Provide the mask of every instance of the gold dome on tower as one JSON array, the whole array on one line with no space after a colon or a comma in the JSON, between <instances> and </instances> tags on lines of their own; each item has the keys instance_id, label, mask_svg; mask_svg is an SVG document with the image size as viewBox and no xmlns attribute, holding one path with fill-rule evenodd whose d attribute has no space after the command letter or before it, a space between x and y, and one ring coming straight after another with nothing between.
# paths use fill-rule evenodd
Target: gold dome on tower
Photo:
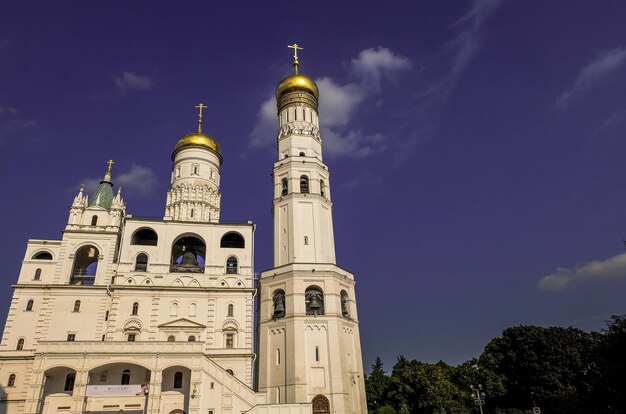
<instances>
[{"instance_id":1,"label":"gold dome on tower","mask_svg":"<svg viewBox=\"0 0 626 414\"><path fill-rule=\"evenodd\" d=\"M296 91L300 91L308 93L312 95L317 99L319 98L319 91L317 86L312 79L304 75L298 73L299 62L298 60L297 51L303 49L296 44L287 47L294 49L294 73L286 77L280 81L276 89L276 99L279 100L285 93Z\"/></svg>"},{"instance_id":2,"label":"gold dome on tower","mask_svg":"<svg viewBox=\"0 0 626 414\"><path fill-rule=\"evenodd\" d=\"M190 133L185 135L179 139L174 148L174 152L181 148L189 146L198 146L207 148L216 152L219 154L220 152L220 148L216 140L210 136L202 132L202 110L207 107L201 103L194 107L199 108L198 121L198 128L197 132Z\"/></svg>"}]
</instances>

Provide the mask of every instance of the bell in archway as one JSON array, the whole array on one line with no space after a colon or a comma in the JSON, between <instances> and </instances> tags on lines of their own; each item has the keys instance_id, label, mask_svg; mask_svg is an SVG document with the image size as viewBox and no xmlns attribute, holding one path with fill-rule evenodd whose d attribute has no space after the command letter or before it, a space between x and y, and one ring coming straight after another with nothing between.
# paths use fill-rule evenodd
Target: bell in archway
<instances>
[{"instance_id":1,"label":"bell in archway","mask_svg":"<svg viewBox=\"0 0 626 414\"><path fill-rule=\"evenodd\" d=\"M310 297L310 301L307 308L313 311L318 311L322 309L323 307L323 302L319 294L312 294Z\"/></svg>"},{"instance_id":2,"label":"bell in archway","mask_svg":"<svg viewBox=\"0 0 626 414\"><path fill-rule=\"evenodd\" d=\"M181 263L181 267L190 268L197 267L198 265L197 259L195 253L194 254L191 250L187 250L183 255Z\"/></svg>"},{"instance_id":3,"label":"bell in archway","mask_svg":"<svg viewBox=\"0 0 626 414\"><path fill-rule=\"evenodd\" d=\"M276 315L283 314L285 310L284 305L284 298L281 296L279 296L275 298L274 305L274 314Z\"/></svg>"}]
</instances>

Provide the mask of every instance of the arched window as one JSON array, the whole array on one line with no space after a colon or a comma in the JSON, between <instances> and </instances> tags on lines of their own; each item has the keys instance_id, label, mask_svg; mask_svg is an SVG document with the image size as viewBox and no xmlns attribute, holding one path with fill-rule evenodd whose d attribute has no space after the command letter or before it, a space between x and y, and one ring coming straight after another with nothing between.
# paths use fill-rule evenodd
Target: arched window
<instances>
[{"instance_id":1,"label":"arched window","mask_svg":"<svg viewBox=\"0 0 626 414\"><path fill-rule=\"evenodd\" d=\"M227 369L226 371L229 375L234 376L234 373L232 369Z\"/></svg>"},{"instance_id":2,"label":"arched window","mask_svg":"<svg viewBox=\"0 0 626 414\"><path fill-rule=\"evenodd\" d=\"M171 303L170 316L177 316L178 314L178 304L177 302L173 302Z\"/></svg>"},{"instance_id":3,"label":"arched window","mask_svg":"<svg viewBox=\"0 0 626 414\"><path fill-rule=\"evenodd\" d=\"M40 252L35 254L32 258L32 259L37 260L52 260L52 256L49 252L45 252L44 250L44 252Z\"/></svg>"},{"instance_id":4,"label":"arched window","mask_svg":"<svg viewBox=\"0 0 626 414\"><path fill-rule=\"evenodd\" d=\"M9 377L7 384L7 387L13 387L15 386L16 376L15 374L11 374Z\"/></svg>"},{"instance_id":5,"label":"arched window","mask_svg":"<svg viewBox=\"0 0 626 414\"><path fill-rule=\"evenodd\" d=\"M284 196L288 194L288 182L287 178L283 178L281 182L282 188L281 195Z\"/></svg>"},{"instance_id":6,"label":"arched window","mask_svg":"<svg viewBox=\"0 0 626 414\"><path fill-rule=\"evenodd\" d=\"M190 303L189 306L189 316L196 316L196 312L197 306L195 303Z\"/></svg>"},{"instance_id":7,"label":"arched window","mask_svg":"<svg viewBox=\"0 0 626 414\"><path fill-rule=\"evenodd\" d=\"M273 313L272 318L276 319L281 318L285 316L285 292L282 290L277 290L272 294L273 302Z\"/></svg>"},{"instance_id":8,"label":"arched window","mask_svg":"<svg viewBox=\"0 0 626 414\"><path fill-rule=\"evenodd\" d=\"M206 247L204 242L199 237L189 236L183 236L176 240L172 247L171 272L196 273L204 273L205 269L205 257Z\"/></svg>"},{"instance_id":9,"label":"arched window","mask_svg":"<svg viewBox=\"0 0 626 414\"><path fill-rule=\"evenodd\" d=\"M196 337L192 335L188 337L188 342L194 342L196 341Z\"/></svg>"},{"instance_id":10,"label":"arched window","mask_svg":"<svg viewBox=\"0 0 626 414\"><path fill-rule=\"evenodd\" d=\"M277 348L276 351L276 365L280 365L281 356L280 353L280 349Z\"/></svg>"},{"instance_id":11,"label":"arched window","mask_svg":"<svg viewBox=\"0 0 626 414\"><path fill-rule=\"evenodd\" d=\"M308 194L309 192L309 179L306 175L302 175L300 178L300 193L304 193Z\"/></svg>"},{"instance_id":12,"label":"arched window","mask_svg":"<svg viewBox=\"0 0 626 414\"><path fill-rule=\"evenodd\" d=\"M237 274L238 272L238 262L236 257L232 256L227 259L226 266L226 273L229 274Z\"/></svg>"},{"instance_id":13,"label":"arched window","mask_svg":"<svg viewBox=\"0 0 626 414\"><path fill-rule=\"evenodd\" d=\"M309 243L309 241L308 236L304 236L304 245L308 245Z\"/></svg>"},{"instance_id":14,"label":"arched window","mask_svg":"<svg viewBox=\"0 0 626 414\"><path fill-rule=\"evenodd\" d=\"M233 304L229 304L227 310L227 316L229 317L233 317L234 313L234 306Z\"/></svg>"},{"instance_id":15,"label":"arched window","mask_svg":"<svg viewBox=\"0 0 626 414\"><path fill-rule=\"evenodd\" d=\"M135 271L142 272L148 271L147 270L148 261L148 257L145 253L141 253L137 255L135 265Z\"/></svg>"},{"instance_id":16,"label":"arched window","mask_svg":"<svg viewBox=\"0 0 626 414\"><path fill-rule=\"evenodd\" d=\"M145 228L137 231L132 235L131 240L131 245L141 245L156 246L158 242L158 237L157 233L153 230L149 228Z\"/></svg>"},{"instance_id":17,"label":"arched window","mask_svg":"<svg viewBox=\"0 0 626 414\"><path fill-rule=\"evenodd\" d=\"M31 299L29 300L28 300L25 310L28 311L32 311L34 303L35 302Z\"/></svg>"},{"instance_id":18,"label":"arched window","mask_svg":"<svg viewBox=\"0 0 626 414\"><path fill-rule=\"evenodd\" d=\"M130 383L130 378L131 374L130 370L127 369L122 372L121 381L121 385L129 385Z\"/></svg>"},{"instance_id":19,"label":"arched window","mask_svg":"<svg viewBox=\"0 0 626 414\"><path fill-rule=\"evenodd\" d=\"M168 335L167 341L170 342L175 342L175 336L171 335L169 337Z\"/></svg>"},{"instance_id":20,"label":"arched window","mask_svg":"<svg viewBox=\"0 0 626 414\"><path fill-rule=\"evenodd\" d=\"M320 180L320 193L322 197L325 197L326 193L325 186L325 184L323 180Z\"/></svg>"},{"instance_id":21,"label":"arched window","mask_svg":"<svg viewBox=\"0 0 626 414\"><path fill-rule=\"evenodd\" d=\"M76 300L74 304L73 311L74 312L79 312L80 310L81 302L80 300Z\"/></svg>"},{"instance_id":22,"label":"arched window","mask_svg":"<svg viewBox=\"0 0 626 414\"><path fill-rule=\"evenodd\" d=\"M24 344L24 339L22 338L20 338L17 343L16 350L23 350Z\"/></svg>"},{"instance_id":23,"label":"arched window","mask_svg":"<svg viewBox=\"0 0 626 414\"><path fill-rule=\"evenodd\" d=\"M176 389L180 389L182 388L183 378L183 374L181 371L177 371L174 375L174 379L173 388Z\"/></svg>"},{"instance_id":24,"label":"arched window","mask_svg":"<svg viewBox=\"0 0 626 414\"><path fill-rule=\"evenodd\" d=\"M317 345L315 348L315 361L318 362L320 361L320 357L319 348Z\"/></svg>"},{"instance_id":25,"label":"arched window","mask_svg":"<svg viewBox=\"0 0 626 414\"><path fill-rule=\"evenodd\" d=\"M37 268L34 275L34 280L40 280L41 276L41 274L42 270L39 268Z\"/></svg>"},{"instance_id":26,"label":"arched window","mask_svg":"<svg viewBox=\"0 0 626 414\"><path fill-rule=\"evenodd\" d=\"M66 378L64 386L64 391L69 392L73 391L74 386L75 382L75 373L70 373L66 375Z\"/></svg>"},{"instance_id":27,"label":"arched window","mask_svg":"<svg viewBox=\"0 0 626 414\"><path fill-rule=\"evenodd\" d=\"M92 216L91 222L91 226L96 226L97 224L98 218L95 214L94 216Z\"/></svg>"},{"instance_id":28,"label":"arched window","mask_svg":"<svg viewBox=\"0 0 626 414\"><path fill-rule=\"evenodd\" d=\"M138 310L139 306L138 302L134 302L132 306L132 310L131 315L138 315Z\"/></svg>"},{"instance_id":29,"label":"arched window","mask_svg":"<svg viewBox=\"0 0 626 414\"><path fill-rule=\"evenodd\" d=\"M323 292L320 288L315 286L311 286L305 290L305 297L306 313L309 315L322 315L325 313L324 308L324 297Z\"/></svg>"},{"instance_id":30,"label":"arched window","mask_svg":"<svg viewBox=\"0 0 626 414\"><path fill-rule=\"evenodd\" d=\"M234 232L228 232L221 238L220 245L221 248L245 248L245 243L244 238L238 233Z\"/></svg>"},{"instance_id":31,"label":"arched window","mask_svg":"<svg viewBox=\"0 0 626 414\"><path fill-rule=\"evenodd\" d=\"M348 295L346 291L342 290L340 295L341 303L342 316L347 318L349 317L348 302Z\"/></svg>"},{"instance_id":32,"label":"arched window","mask_svg":"<svg viewBox=\"0 0 626 414\"><path fill-rule=\"evenodd\" d=\"M312 413L315 414L329 414L330 412L330 405L329 401L325 396L321 395L318 395L313 398L312 403Z\"/></svg>"},{"instance_id":33,"label":"arched window","mask_svg":"<svg viewBox=\"0 0 626 414\"><path fill-rule=\"evenodd\" d=\"M190 210L190 218L193 218L194 216L194 210L192 207Z\"/></svg>"},{"instance_id":34,"label":"arched window","mask_svg":"<svg viewBox=\"0 0 626 414\"><path fill-rule=\"evenodd\" d=\"M99 251L96 247L89 245L80 248L75 254L74 263L70 283L76 285L93 285L94 282L98 264Z\"/></svg>"},{"instance_id":35,"label":"arched window","mask_svg":"<svg viewBox=\"0 0 626 414\"><path fill-rule=\"evenodd\" d=\"M299 156L305 157L303 156L305 156L305 152L299 152Z\"/></svg>"}]
</instances>

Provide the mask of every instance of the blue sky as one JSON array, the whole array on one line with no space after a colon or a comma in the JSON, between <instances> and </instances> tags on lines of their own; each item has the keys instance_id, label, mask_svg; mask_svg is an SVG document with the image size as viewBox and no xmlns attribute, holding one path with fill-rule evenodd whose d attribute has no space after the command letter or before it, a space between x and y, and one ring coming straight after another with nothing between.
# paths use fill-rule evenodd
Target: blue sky
<instances>
[{"instance_id":1,"label":"blue sky","mask_svg":"<svg viewBox=\"0 0 626 414\"><path fill-rule=\"evenodd\" d=\"M0 181L3 191L0 213L4 220L0 309L5 316L28 238L59 238L70 204L81 182L92 188L104 172L106 160L114 158L113 182L122 186L128 214L162 217L171 166L171 150L179 137L195 129L197 102L206 103L204 127L222 146L222 219L256 222L256 269L271 268L272 249L271 184L269 175L276 155L272 95L277 82L291 71L290 43L302 44L301 71L315 79L320 88L322 136L331 179L338 264L355 273L364 362L367 367L380 354L389 369L398 354L426 361L457 363L479 355L487 341L508 326L521 324L560 325L599 330L611 314L625 313L626 257L622 238L626 237L625 149L626 108L626 4L618 0L582 1L465 0L461 1L268 3L150 2L6 2L0 17Z\"/></svg>"}]
</instances>

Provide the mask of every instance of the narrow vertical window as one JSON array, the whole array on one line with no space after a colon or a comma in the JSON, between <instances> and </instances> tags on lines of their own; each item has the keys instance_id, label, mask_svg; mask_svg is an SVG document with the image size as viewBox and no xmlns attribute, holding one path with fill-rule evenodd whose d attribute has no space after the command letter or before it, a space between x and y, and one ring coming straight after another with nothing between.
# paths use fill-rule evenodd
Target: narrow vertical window
<instances>
[{"instance_id":1,"label":"narrow vertical window","mask_svg":"<svg viewBox=\"0 0 626 414\"><path fill-rule=\"evenodd\" d=\"M15 385L16 376L15 374L11 374L9 377L7 384L8 387L14 387Z\"/></svg>"},{"instance_id":2,"label":"narrow vertical window","mask_svg":"<svg viewBox=\"0 0 626 414\"><path fill-rule=\"evenodd\" d=\"M308 194L309 192L309 180L307 176L305 175L304 175L300 177L300 192L303 193Z\"/></svg>"},{"instance_id":3,"label":"narrow vertical window","mask_svg":"<svg viewBox=\"0 0 626 414\"><path fill-rule=\"evenodd\" d=\"M135 265L135 271L142 272L148 271L147 270L148 261L148 257L145 253L141 253L137 255Z\"/></svg>"},{"instance_id":4,"label":"narrow vertical window","mask_svg":"<svg viewBox=\"0 0 626 414\"><path fill-rule=\"evenodd\" d=\"M234 349L234 334L232 333L227 333L226 336L226 348L232 349L233 347Z\"/></svg>"},{"instance_id":5,"label":"narrow vertical window","mask_svg":"<svg viewBox=\"0 0 626 414\"><path fill-rule=\"evenodd\" d=\"M226 268L226 273L229 274L237 274L238 272L238 262L236 257L231 256L227 259Z\"/></svg>"},{"instance_id":6,"label":"narrow vertical window","mask_svg":"<svg viewBox=\"0 0 626 414\"><path fill-rule=\"evenodd\" d=\"M316 346L315 349L315 358L316 362L319 362L320 358L319 351L319 347Z\"/></svg>"},{"instance_id":7,"label":"narrow vertical window","mask_svg":"<svg viewBox=\"0 0 626 414\"><path fill-rule=\"evenodd\" d=\"M35 302L31 299L29 300L28 301L25 310L26 311L32 311L34 303Z\"/></svg>"},{"instance_id":8,"label":"narrow vertical window","mask_svg":"<svg viewBox=\"0 0 626 414\"><path fill-rule=\"evenodd\" d=\"M325 184L323 180L320 180L320 193L322 197L325 197L326 193Z\"/></svg>"},{"instance_id":9,"label":"narrow vertical window","mask_svg":"<svg viewBox=\"0 0 626 414\"><path fill-rule=\"evenodd\" d=\"M80 310L81 302L80 300L76 300L74 304L73 311L74 312L79 312Z\"/></svg>"},{"instance_id":10,"label":"narrow vertical window","mask_svg":"<svg viewBox=\"0 0 626 414\"><path fill-rule=\"evenodd\" d=\"M105 312L105 316L104 320L107 321L108 321L109 317L109 311L107 311Z\"/></svg>"},{"instance_id":11,"label":"narrow vertical window","mask_svg":"<svg viewBox=\"0 0 626 414\"><path fill-rule=\"evenodd\" d=\"M95 214L94 216L92 216L91 222L91 226L96 226L97 224L98 218Z\"/></svg>"},{"instance_id":12,"label":"narrow vertical window","mask_svg":"<svg viewBox=\"0 0 626 414\"><path fill-rule=\"evenodd\" d=\"M64 391L69 392L73 391L74 386L75 382L75 373L68 373L66 377L64 387Z\"/></svg>"},{"instance_id":13,"label":"narrow vertical window","mask_svg":"<svg viewBox=\"0 0 626 414\"><path fill-rule=\"evenodd\" d=\"M194 216L194 211L193 207L190 211L190 218L193 218Z\"/></svg>"},{"instance_id":14,"label":"narrow vertical window","mask_svg":"<svg viewBox=\"0 0 626 414\"><path fill-rule=\"evenodd\" d=\"M127 369L123 371L121 378L121 385L126 385L130 384L130 370Z\"/></svg>"},{"instance_id":15,"label":"narrow vertical window","mask_svg":"<svg viewBox=\"0 0 626 414\"><path fill-rule=\"evenodd\" d=\"M23 350L24 344L24 339L22 338L20 338L17 343L16 350Z\"/></svg>"},{"instance_id":16,"label":"narrow vertical window","mask_svg":"<svg viewBox=\"0 0 626 414\"><path fill-rule=\"evenodd\" d=\"M34 280L40 280L41 276L41 274L42 270L39 268L37 268L34 275Z\"/></svg>"},{"instance_id":17,"label":"narrow vertical window","mask_svg":"<svg viewBox=\"0 0 626 414\"><path fill-rule=\"evenodd\" d=\"M280 355L280 349L277 348L276 351L276 365L280 365L281 362L280 361L281 356Z\"/></svg>"},{"instance_id":18,"label":"narrow vertical window","mask_svg":"<svg viewBox=\"0 0 626 414\"><path fill-rule=\"evenodd\" d=\"M308 236L304 236L304 245L308 245L309 243L309 241Z\"/></svg>"},{"instance_id":19,"label":"narrow vertical window","mask_svg":"<svg viewBox=\"0 0 626 414\"><path fill-rule=\"evenodd\" d=\"M138 309L139 305L138 302L134 302L132 306L132 311L131 315L138 315Z\"/></svg>"},{"instance_id":20,"label":"narrow vertical window","mask_svg":"<svg viewBox=\"0 0 626 414\"><path fill-rule=\"evenodd\" d=\"M287 178L283 178L281 182L282 184L282 188L281 195L284 196L288 194L288 182Z\"/></svg>"},{"instance_id":21,"label":"narrow vertical window","mask_svg":"<svg viewBox=\"0 0 626 414\"><path fill-rule=\"evenodd\" d=\"M229 304L227 309L228 309L227 317L233 317L234 313L234 306L233 304Z\"/></svg>"},{"instance_id":22,"label":"narrow vertical window","mask_svg":"<svg viewBox=\"0 0 626 414\"><path fill-rule=\"evenodd\" d=\"M176 373L175 371L173 387L174 389L178 389L182 388L183 378L183 374L181 371L177 371Z\"/></svg>"},{"instance_id":23,"label":"narrow vertical window","mask_svg":"<svg viewBox=\"0 0 626 414\"><path fill-rule=\"evenodd\" d=\"M196 316L196 311L197 305L194 303L190 303L189 308L189 316Z\"/></svg>"}]
</instances>

